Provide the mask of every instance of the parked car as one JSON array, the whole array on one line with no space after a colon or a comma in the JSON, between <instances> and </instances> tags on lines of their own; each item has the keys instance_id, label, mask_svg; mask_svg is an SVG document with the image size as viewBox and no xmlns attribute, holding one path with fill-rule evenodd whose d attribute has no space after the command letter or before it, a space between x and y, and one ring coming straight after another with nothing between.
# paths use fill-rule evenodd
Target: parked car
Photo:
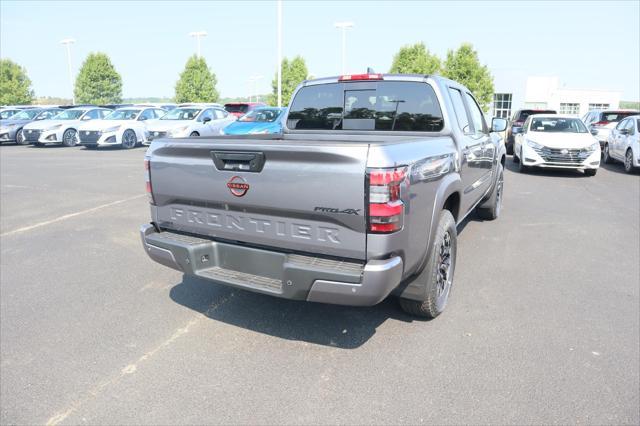
<instances>
[{"instance_id":1,"label":"parked car","mask_svg":"<svg viewBox=\"0 0 640 426\"><path fill-rule=\"evenodd\" d=\"M178 106L174 103L141 103L143 104L138 104L135 106L142 107L151 107L160 108L166 111L170 111Z\"/></svg>"},{"instance_id":2,"label":"parked car","mask_svg":"<svg viewBox=\"0 0 640 426\"><path fill-rule=\"evenodd\" d=\"M600 164L600 152L598 142L590 133L582 121L578 118L565 115L531 115L525 121L522 131L515 137L513 161L517 164L519 172L525 172L533 167L583 170L586 176L595 176Z\"/></svg>"},{"instance_id":3,"label":"parked car","mask_svg":"<svg viewBox=\"0 0 640 426\"><path fill-rule=\"evenodd\" d=\"M592 135L594 135L599 142L601 149L603 150L609 134L612 129L623 119L629 116L636 115L640 112L636 110L593 110L584 115L582 119Z\"/></svg>"},{"instance_id":4,"label":"parked car","mask_svg":"<svg viewBox=\"0 0 640 426\"><path fill-rule=\"evenodd\" d=\"M20 145L28 144L23 135L23 128L25 125L34 121L48 120L62 111L62 109L55 107L57 108L36 108L23 110L13 115L9 119L0 121L0 143L5 142L15 142Z\"/></svg>"},{"instance_id":5,"label":"parked car","mask_svg":"<svg viewBox=\"0 0 640 426\"><path fill-rule=\"evenodd\" d=\"M76 145L78 142L76 136L76 132L81 123L91 120L101 119L111 113L111 110L97 107L79 107L64 110L49 120L33 122L24 126L23 133L26 142L35 144L39 146L53 144L62 144L67 147Z\"/></svg>"},{"instance_id":6,"label":"parked car","mask_svg":"<svg viewBox=\"0 0 640 426\"><path fill-rule=\"evenodd\" d=\"M506 149L508 154L513 154L513 148L515 137L518 133L521 133L523 125L528 116L535 114L556 114L556 110L544 109L523 109L515 111L507 127L506 136Z\"/></svg>"},{"instance_id":7,"label":"parked car","mask_svg":"<svg viewBox=\"0 0 640 426\"><path fill-rule=\"evenodd\" d=\"M222 129L220 133L223 135L266 134L277 134L282 132L284 125L283 120L286 115L286 108L280 107L260 107L254 109L237 120L231 123Z\"/></svg>"},{"instance_id":8,"label":"parked car","mask_svg":"<svg viewBox=\"0 0 640 426\"><path fill-rule=\"evenodd\" d=\"M131 106L133 106L133 104L129 103L123 103L121 104L109 104L99 105L99 107L114 110Z\"/></svg>"},{"instance_id":9,"label":"parked car","mask_svg":"<svg viewBox=\"0 0 640 426\"><path fill-rule=\"evenodd\" d=\"M21 109L15 108L4 108L0 110L0 120L5 120L18 113L22 110Z\"/></svg>"},{"instance_id":10,"label":"parked car","mask_svg":"<svg viewBox=\"0 0 640 426\"><path fill-rule=\"evenodd\" d=\"M77 135L80 144L89 148L95 148L103 146L110 146L119 145L126 149L130 149L146 141L147 129L147 125L165 115L166 111L159 108L143 108L128 107L118 109L114 111L101 120L94 120L81 124L78 129Z\"/></svg>"},{"instance_id":11,"label":"parked car","mask_svg":"<svg viewBox=\"0 0 640 426\"><path fill-rule=\"evenodd\" d=\"M248 113L254 109L265 105L264 103L256 102L234 102L230 103L226 103L224 106L224 109L238 118Z\"/></svg>"},{"instance_id":12,"label":"parked car","mask_svg":"<svg viewBox=\"0 0 640 426\"><path fill-rule=\"evenodd\" d=\"M147 152L145 167L153 223L141 227L144 250L153 260L187 274L228 285L283 298L347 305L374 305L391 294L399 296L403 309L414 315L435 317L445 309L452 285L457 253L457 225L478 206L482 218L495 219L501 212L505 150L503 139L495 133L506 130L506 119L494 118L490 128L470 90L458 83L437 76L364 74L302 82L293 95L283 134L237 138L225 136L184 140L180 145L168 140L154 140Z\"/></svg>"},{"instance_id":13,"label":"parked car","mask_svg":"<svg viewBox=\"0 0 640 426\"><path fill-rule=\"evenodd\" d=\"M203 108L201 107L179 107L172 110L155 122L148 126L147 144L154 139L167 137L176 138L218 135L221 129L237 118L220 108L214 107Z\"/></svg>"},{"instance_id":14,"label":"parked car","mask_svg":"<svg viewBox=\"0 0 640 426\"><path fill-rule=\"evenodd\" d=\"M629 116L620 121L616 127L612 129L605 144L603 154L603 162L613 164L614 160L623 162L625 171L629 174L640 167L640 114L633 116Z\"/></svg>"}]
</instances>

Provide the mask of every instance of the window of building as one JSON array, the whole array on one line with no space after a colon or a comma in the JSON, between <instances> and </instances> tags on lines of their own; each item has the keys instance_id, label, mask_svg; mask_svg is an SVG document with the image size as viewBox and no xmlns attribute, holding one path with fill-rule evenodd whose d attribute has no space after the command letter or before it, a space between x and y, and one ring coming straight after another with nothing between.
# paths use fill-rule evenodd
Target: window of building
<instances>
[{"instance_id":1,"label":"window of building","mask_svg":"<svg viewBox=\"0 0 640 426\"><path fill-rule=\"evenodd\" d=\"M610 104L600 103L590 103L588 106L588 110L591 111L591 110L604 109L608 109L610 106Z\"/></svg>"},{"instance_id":2,"label":"window of building","mask_svg":"<svg viewBox=\"0 0 640 426\"><path fill-rule=\"evenodd\" d=\"M512 93L495 93L493 100L493 109L495 117L506 118L508 119L511 115L512 99Z\"/></svg>"},{"instance_id":3,"label":"window of building","mask_svg":"<svg viewBox=\"0 0 640 426\"><path fill-rule=\"evenodd\" d=\"M579 114L580 110L580 104L576 103L560 103L560 109L559 113L562 114L572 114L576 115Z\"/></svg>"}]
</instances>

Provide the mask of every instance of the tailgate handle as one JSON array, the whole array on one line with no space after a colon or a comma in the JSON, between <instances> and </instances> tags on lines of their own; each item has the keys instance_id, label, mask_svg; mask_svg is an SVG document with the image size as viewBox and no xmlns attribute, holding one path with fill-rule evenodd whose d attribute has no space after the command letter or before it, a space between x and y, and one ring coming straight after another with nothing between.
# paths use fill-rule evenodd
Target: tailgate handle
<instances>
[{"instance_id":1,"label":"tailgate handle","mask_svg":"<svg viewBox=\"0 0 640 426\"><path fill-rule=\"evenodd\" d=\"M226 171L260 172L263 168L265 160L264 152L249 152L227 151L211 151L212 158L217 170Z\"/></svg>"}]
</instances>

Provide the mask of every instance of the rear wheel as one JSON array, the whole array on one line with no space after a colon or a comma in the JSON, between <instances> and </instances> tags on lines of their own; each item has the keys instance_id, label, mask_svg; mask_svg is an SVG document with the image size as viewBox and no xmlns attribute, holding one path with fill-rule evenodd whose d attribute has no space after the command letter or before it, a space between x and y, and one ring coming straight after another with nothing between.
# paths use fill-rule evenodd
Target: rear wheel
<instances>
[{"instance_id":1,"label":"rear wheel","mask_svg":"<svg viewBox=\"0 0 640 426\"><path fill-rule=\"evenodd\" d=\"M607 144L605 144L603 151L603 162L607 164L609 164L613 163L613 160L610 155L609 149L609 145Z\"/></svg>"},{"instance_id":2,"label":"rear wheel","mask_svg":"<svg viewBox=\"0 0 640 426\"><path fill-rule=\"evenodd\" d=\"M426 299L422 301L410 300L401 298L399 302L402 309L412 315L428 318L434 318L441 314L445 309L452 286L455 267L457 244L457 234L454 216L447 210L443 210L440 215L439 222L429 258L421 277L426 280Z\"/></svg>"},{"instance_id":3,"label":"rear wheel","mask_svg":"<svg viewBox=\"0 0 640 426\"><path fill-rule=\"evenodd\" d=\"M625 172L630 173L634 172L633 161L633 153L631 148L630 148L626 151L624 163L624 168Z\"/></svg>"},{"instance_id":4,"label":"rear wheel","mask_svg":"<svg viewBox=\"0 0 640 426\"><path fill-rule=\"evenodd\" d=\"M134 131L130 129L128 129L123 133L122 140L122 147L125 149L130 149L134 148L137 144L137 137Z\"/></svg>"},{"instance_id":5,"label":"rear wheel","mask_svg":"<svg viewBox=\"0 0 640 426\"><path fill-rule=\"evenodd\" d=\"M24 139L23 129L19 129L16 134L16 143L19 145L26 145L29 143Z\"/></svg>"},{"instance_id":6,"label":"rear wheel","mask_svg":"<svg viewBox=\"0 0 640 426\"><path fill-rule=\"evenodd\" d=\"M76 140L75 135L76 137L76 131L73 129L68 129L64 132L63 137L63 145L67 147L72 147L76 145Z\"/></svg>"},{"instance_id":7,"label":"rear wheel","mask_svg":"<svg viewBox=\"0 0 640 426\"><path fill-rule=\"evenodd\" d=\"M498 218L500 214L502 204L503 186L503 166L499 163L497 167L497 179L495 185L489 198L482 206L477 209L478 216L483 219L488 220L494 220Z\"/></svg>"}]
</instances>

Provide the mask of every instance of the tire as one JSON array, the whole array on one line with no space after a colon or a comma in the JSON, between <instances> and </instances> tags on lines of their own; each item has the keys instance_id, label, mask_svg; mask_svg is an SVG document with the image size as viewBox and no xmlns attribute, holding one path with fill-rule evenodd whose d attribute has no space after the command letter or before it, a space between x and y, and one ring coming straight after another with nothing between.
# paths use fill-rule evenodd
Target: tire
<instances>
[{"instance_id":1,"label":"tire","mask_svg":"<svg viewBox=\"0 0 640 426\"><path fill-rule=\"evenodd\" d=\"M506 152L509 156L510 155L514 154L514 146L513 142L511 143L507 143L506 146Z\"/></svg>"},{"instance_id":2,"label":"tire","mask_svg":"<svg viewBox=\"0 0 640 426\"><path fill-rule=\"evenodd\" d=\"M72 129L67 129L63 134L63 140L62 142L65 147L72 147L76 145L76 141L75 138L76 134L76 130Z\"/></svg>"},{"instance_id":3,"label":"tire","mask_svg":"<svg viewBox=\"0 0 640 426\"><path fill-rule=\"evenodd\" d=\"M425 301L419 301L400 298L399 302L402 309L407 313L415 316L427 318L435 318L443 312L446 306L453 282L457 248L457 234L455 220L451 213L447 210L443 210L440 214L437 230L425 269L421 274L420 278L426 280L426 297Z\"/></svg>"},{"instance_id":4,"label":"tire","mask_svg":"<svg viewBox=\"0 0 640 426\"><path fill-rule=\"evenodd\" d=\"M597 171L597 169L586 169L584 170L585 176L591 177L596 175Z\"/></svg>"},{"instance_id":5,"label":"tire","mask_svg":"<svg viewBox=\"0 0 640 426\"><path fill-rule=\"evenodd\" d=\"M604 145L603 154L603 162L606 164L612 164L613 162L613 160L609 152L609 145L607 144Z\"/></svg>"},{"instance_id":6,"label":"tire","mask_svg":"<svg viewBox=\"0 0 640 426\"><path fill-rule=\"evenodd\" d=\"M624 168L625 172L630 174L634 172L633 159L633 153L631 148L628 148L625 154Z\"/></svg>"},{"instance_id":7,"label":"tire","mask_svg":"<svg viewBox=\"0 0 640 426\"><path fill-rule=\"evenodd\" d=\"M482 206L477 209L477 213L480 218L486 220L494 220L499 217L502 206L503 187L504 179L504 173L502 164L498 162L497 171L497 177L496 182L489 198Z\"/></svg>"},{"instance_id":8,"label":"tire","mask_svg":"<svg viewBox=\"0 0 640 426\"><path fill-rule=\"evenodd\" d=\"M122 147L125 149L132 149L136 147L137 143L137 138L136 134L133 130L129 129L126 129L122 136Z\"/></svg>"},{"instance_id":9,"label":"tire","mask_svg":"<svg viewBox=\"0 0 640 426\"><path fill-rule=\"evenodd\" d=\"M527 173L529 169L530 168L526 166L523 164L522 153L522 149L518 158L518 160L519 160L517 164L518 164L518 172L521 173Z\"/></svg>"},{"instance_id":10,"label":"tire","mask_svg":"<svg viewBox=\"0 0 640 426\"><path fill-rule=\"evenodd\" d=\"M23 132L23 129L19 129L16 134L16 143L19 145L27 145L30 143L25 140Z\"/></svg>"},{"instance_id":11,"label":"tire","mask_svg":"<svg viewBox=\"0 0 640 426\"><path fill-rule=\"evenodd\" d=\"M518 164L520 161L519 157L517 155L514 150L512 159L513 163Z\"/></svg>"},{"instance_id":12,"label":"tire","mask_svg":"<svg viewBox=\"0 0 640 426\"><path fill-rule=\"evenodd\" d=\"M201 135L197 132L195 131L191 133L190 136L191 137L198 137Z\"/></svg>"}]
</instances>

